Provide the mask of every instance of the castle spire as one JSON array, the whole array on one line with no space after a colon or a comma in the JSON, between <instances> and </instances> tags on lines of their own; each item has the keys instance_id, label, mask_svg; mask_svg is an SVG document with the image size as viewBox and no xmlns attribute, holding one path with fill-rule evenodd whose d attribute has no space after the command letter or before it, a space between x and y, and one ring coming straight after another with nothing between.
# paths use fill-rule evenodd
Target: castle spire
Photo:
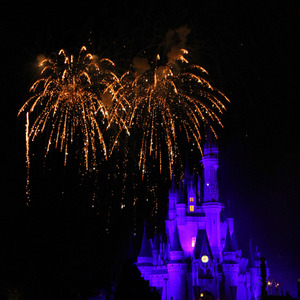
<instances>
[{"instance_id":1,"label":"castle spire","mask_svg":"<svg viewBox=\"0 0 300 300\"><path fill-rule=\"evenodd\" d=\"M183 251L180 241L179 236L178 229L176 225L175 227L173 237L173 242L171 246L170 251Z\"/></svg>"},{"instance_id":2,"label":"castle spire","mask_svg":"<svg viewBox=\"0 0 300 300\"><path fill-rule=\"evenodd\" d=\"M226 238L225 245L225 246L223 250L224 255L226 253L231 253L236 251L238 249L236 249L234 244L232 240L230 234L230 230L228 225L227 230Z\"/></svg>"},{"instance_id":3,"label":"castle spire","mask_svg":"<svg viewBox=\"0 0 300 300\"><path fill-rule=\"evenodd\" d=\"M142 244L140 252L138 256L142 258L151 258L152 260L152 249L150 241L147 239L146 230L146 224L144 224L144 230Z\"/></svg>"},{"instance_id":4,"label":"castle spire","mask_svg":"<svg viewBox=\"0 0 300 300\"><path fill-rule=\"evenodd\" d=\"M150 276L153 266L153 256L151 244L149 240L147 239L146 228L146 224L144 224L144 230L142 243L140 252L137 258L137 262L136 264L138 268L139 268L141 272L141 276L146 280L150 280Z\"/></svg>"},{"instance_id":5,"label":"castle spire","mask_svg":"<svg viewBox=\"0 0 300 300\"><path fill-rule=\"evenodd\" d=\"M217 146L215 137L213 135L209 126L207 127L206 142L204 148L204 155L202 159L202 163L204 168L204 202L219 202L219 192L217 174L217 170L219 165L218 156L219 151Z\"/></svg>"}]
</instances>

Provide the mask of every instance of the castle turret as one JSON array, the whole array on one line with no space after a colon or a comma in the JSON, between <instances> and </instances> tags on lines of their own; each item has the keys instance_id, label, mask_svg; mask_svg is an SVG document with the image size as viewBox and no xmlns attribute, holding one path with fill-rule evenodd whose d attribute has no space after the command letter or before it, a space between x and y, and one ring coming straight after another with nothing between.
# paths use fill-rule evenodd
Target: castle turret
<instances>
[{"instance_id":1,"label":"castle turret","mask_svg":"<svg viewBox=\"0 0 300 300\"><path fill-rule=\"evenodd\" d=\"M177 213L177 224L180 225L185 225L186 221L186 195L185 190L182 190L181 187L178 191L177 196L176 215Z\"/></svg>"},{"instance_id":2,"label":"castle turret","mask_svg":"<svg viewBox=\"0 0 300 300\"><path fill-rule=\"evenodd\" d=\"M217 174L217 170L219 165L218 156L219 151L215 139L212 135L211 130L208 130L207 133L206 142L204 146L204 155L202 159L202 163L204 168L204 202L219 202L219 192Z\"/></svg>"},{"instance_id":3,"label":"castle turret","mask_svg":"<svg viewBox=\"0 0 300 300\"><path fill-rule=\"evenodd\" d=\"M186 277L187 265L184 259L184 252L181 246L177 226L175 226L173 238L173 241L170 248L170 259L167 265L168 273L169 276L168 281L168 299L179 300L186 300Z\"/></svg>"},{"instance_id":4,"label":"castle turret","mask_svg":"<svg viewBox=\"0 0 300 300\"><path fill-rule=\"evenodd\" d=\"M187 204L187 212L191 213L195 212L197 200L196 193L196 187L194 183L195 183L195 177L193 172L190 172L189 164L188 163L188 159L186 159L186 161L184 177L183 184L184 182L184 190L186 194Z\"/></svg>"},{"instance_id":5,"label":"castle turret","mask_svg":"<svg viewBox=\"0 0 300 300\"><path fill-rule=\"evenodd\" d=\"M221 262L222 260L222 251L220 227L220 215L223 205L219 201L219 194L217 174L218 164L219 166L218 157L218 148L210 130L208 130L207 135L207 139L204 148L204 155L202 159L202 163L204 168L204 201L202 205L204 211L206 216L206 228L208 237L213 254L213 256Z\"/></svg>"},{"instance_id":6,"label":"castle turret","mask_svg":"<svg viewBox=\"0 0 300 300\"><path fill-rule=\"evenodd\" d=\"M151 244L149 240L147 239L146 230L146 226L144 226L144 230L142 243L140 252L137 258L137 262L136 264L142 276L145 280L149 280L150 278L150 274L153 268L153 257Z\"/></svg>"},{"instance_id":7,"label":"castle turret","mask_svg":"<svg viewBox=\"0 0 300 300\"><path fill-rule=\"evenodd\" d=\"M187 188L187 196L188 208L188 212L191 213L195 212L196 208L197 200L196 196L196 192L195 185L194 187L191 183Z\"/></svg>"}]
</instances>

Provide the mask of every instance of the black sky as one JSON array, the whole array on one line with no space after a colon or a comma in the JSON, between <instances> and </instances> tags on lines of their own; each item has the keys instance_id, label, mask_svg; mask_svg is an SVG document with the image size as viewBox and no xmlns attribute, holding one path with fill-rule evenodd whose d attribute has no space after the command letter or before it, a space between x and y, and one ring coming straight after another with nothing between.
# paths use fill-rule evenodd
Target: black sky
<instances>
[{"instance_id":1,"label":"black sky","mask_svg":"<svg viewBox=\"0 0 300 300\"><path fill-rule=\"evenodd\" d=\"M155 49L162 41L167 30L187 25L191 30L187 43L191 59L208 70L215 85L232 100L225 118L225 128L220 134L221 161L220 166L221 197L225 202L230 201L236 221L235 225L237 237L245 248L251 235L268 260L271 273L275 280L282 281L285 289L290 289L295 296L296 278L300 277L299 196L299 120L297 78L299 63L299 13L295 2L251 1L247 4L242 1L203 1L143 2L134 5L125 1L67 4L60 2L25 4L3 2L1 11L2 59L1 64L2 102L2 159L4 180L1 206L0 237L2 241L1 258L4 267L1 271L1 290L14 287L27 289L23 286L40 284L39 290L47 289L50 295L51 283L55 286L64 281L66 290L89 281L90 276L101 281L110 267L102 262L103 257L114 257L106 250L103 240L113 249L122 243L116 239L104 239L104 230L106 223L90 210L85 198L85 192L77 186L81 181L67 169L50 172L42 168L32 178L33 204L31 208L25 208L24 118L15 116L28 95L28 89L36 77L36 57L41 54L48 55L63 48L74 52L84 44L100 56L109 57L119 65L120 71L130 64L132 58L150 45ZM59 171L64 173L56 179L55 173ZM45 275L45 283L39 277ZM84 272L92 272L89 277Z\"/></svg>"}]
</instances>

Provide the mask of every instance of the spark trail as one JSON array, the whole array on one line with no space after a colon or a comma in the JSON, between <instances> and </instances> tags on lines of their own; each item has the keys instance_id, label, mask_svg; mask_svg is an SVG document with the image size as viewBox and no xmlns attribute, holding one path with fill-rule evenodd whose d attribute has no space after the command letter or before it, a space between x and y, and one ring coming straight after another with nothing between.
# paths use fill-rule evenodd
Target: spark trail
<instances>
[{"instance_id":1,"label":"spark trail","mask_svg":"<svg viewBox=\"0 0 300 300\"><path fill-rule=\"evenodd\" d=\"M68 56L63 49L53 58L46 58L41 61L39 65L41 69L39 78L34 82L29 91L32 95L25 103L17 114L19 115L26 110L26 152L27 168L29 168L29 142L34 141L37 136L42 134L46 135L45 157L53 147L64 153L64 164L66 165L69 152L69 148L76 138L79 143L84 163L84 169L88 170L90 166L96 168L96 151L101 150L105 158L107 157L107 149L104 138L102 129L108 118L108 109L107 96L104 101L104 90L106 94L115 93L110 90L118 80L117 76L113 72L114 63L110 60L106 58L100 59L88 52L84 45L79 52L78 56L70 55Z\"/></svg>"},{"instance_id":2,"label":"spark trail","mask_svg":"<svg viewBox=\"0 0 300 300\"><path fill-rule=\"evenodd\" d=\"M230 101L225 95L209 83L207 70L198 65L191 65L186 58L188 51L182 48L173 47L169 53L167 62L162 64L159 54L151 65L145 58L139 58L135 60L135 69L127 72L120 78L120 88L118 92L118 98L111 114L111 120L118 120L120 129L119 134L123 130L130 131L136 126L140 128L142 132L141 141L139 149L139 169L145 174L147 157L151 156L159 161L160 171L162 170L163 148L166 147L170 177L172 176L172 167L179 152L179 144L183 141L195 143L201 152L201 140L204 126L208 124L215 135L214 124L219 124L222 128L221 116L226 109L224 103ZM117 137L112 149L117 145L118 141Z\"/></svg>"}]
</instances>

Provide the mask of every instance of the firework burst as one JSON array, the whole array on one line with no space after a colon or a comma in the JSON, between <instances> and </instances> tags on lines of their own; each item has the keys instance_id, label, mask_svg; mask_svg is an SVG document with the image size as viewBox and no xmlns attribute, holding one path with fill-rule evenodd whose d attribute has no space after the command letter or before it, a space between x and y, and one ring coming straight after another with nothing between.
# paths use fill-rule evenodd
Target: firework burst
<instances>
[{"instance_id":1,"label":"firework burst","mask_svg":"<svg viewBox=\"0 0 300 300\"><path fill-rule=\"evenodd\" d=\"M151 65L143 58L135 59L134 64L135 70L126 72L120 79L121 86L118 91L119 97L111 115L111 119L119 119L120 131L124 129L129 130L136 126L142 129L142 135L139 153L139 167L144 175L147 157L151 156L159 160L160 172L162 168L163 149L167 148L168 166L171 177L172 167L179 152L179 140L184 140L188 142L193 141L201 152L201 133L204 126L209 123L212 130L215 134L213 123L223 127L220 116L225 110L224 102L229 102L228 98L217 89L212 87L207 78L209 73L199 65L190 65L185 56L188 52L184 49L173 47L169 53L167 63L162 65L159 54ZM116 139L112 149L118 144Z\"/></svg>"},{"instance_id":2,"label":"firework burst","mask_svg":"<svg viewBox=\"0 0 300 300\"><path fill-rule=\"evenodd\" d=\"M29 160L29 145L29 141L33 141L39 134L45 133L47 137L47 143L45 149L45 157L52 147L59 149L64 155L64 165L67 161L69 145L73 143L75 138L81 141L81 146L85 169L89 169L89 165L96 166L96 151L99 147L103 151L105 158L107 152L102 130L101 129L108 118L107 97L105 98L104 91L109 94L108 86L112 86L111 83L117 81L117 77L111 70L114 65L109 59L99 59L88 52L84 45L76 58L72 55L68 56L63 49L53 58L46 58L41 61L39 65L41 69L40 74L40 78L31 86L30 91L33 95L28 99L17 114L19 115L26 110L26 159ZM30 114L35 115L30 122L31 126L29 126ZM29 161L26 163L29 167Z\"/></svg>"}]
</instances>

